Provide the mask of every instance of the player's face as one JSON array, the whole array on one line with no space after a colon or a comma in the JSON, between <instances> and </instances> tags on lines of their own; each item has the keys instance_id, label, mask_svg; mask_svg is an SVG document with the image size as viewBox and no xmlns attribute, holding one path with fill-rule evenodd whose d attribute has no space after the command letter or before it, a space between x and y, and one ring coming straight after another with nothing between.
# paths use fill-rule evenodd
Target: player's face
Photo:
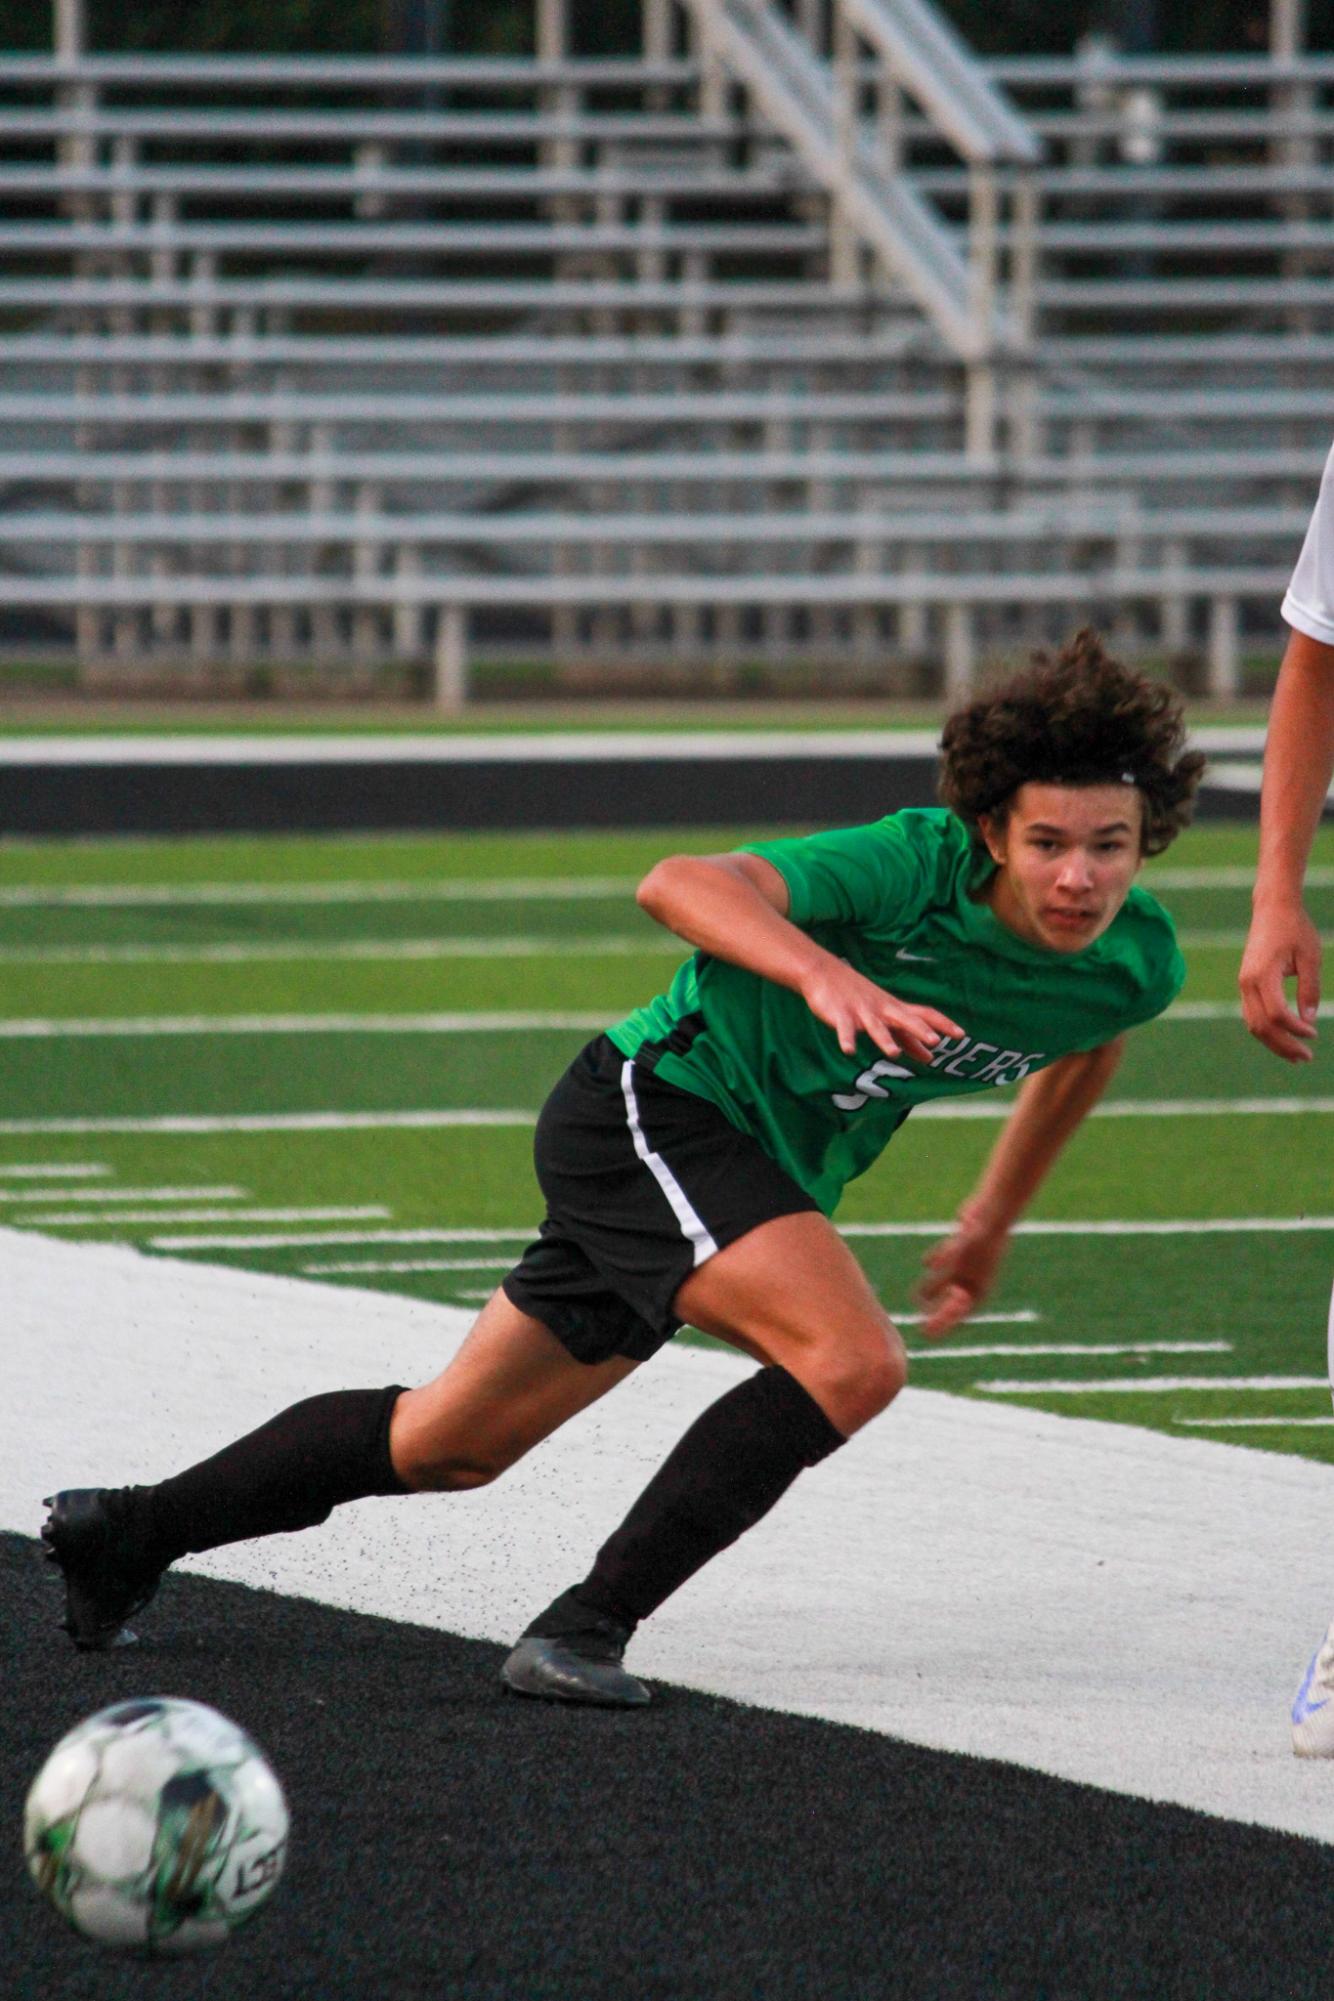
<instances>
[{"instance_id":1,"label":"player's face","mask_svg":"<svg viewBox=\"0 0 1334 2001\"><path fill-rule=\"evenodd\" d=\"M1121 908L1141 864L1142 799L1135 786L1115 784L1082 787L1027 783L1017 789L1004 823L983 818L981 826L998 869L988 888L988 900L997 919L1026 941L1066 954L1084 949L1106 931Z\"/></svg>"}]
</instances>

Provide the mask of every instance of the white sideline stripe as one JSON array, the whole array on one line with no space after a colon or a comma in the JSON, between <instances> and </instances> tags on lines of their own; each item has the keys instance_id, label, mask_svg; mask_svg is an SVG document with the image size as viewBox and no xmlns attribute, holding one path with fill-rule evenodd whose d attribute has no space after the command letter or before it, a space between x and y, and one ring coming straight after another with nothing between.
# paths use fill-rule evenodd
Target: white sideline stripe
<instances>
[{"instance_id":1,"label":"white sideline stripe","mask_svg":"<svg viewBox=\"0 0 1334 2001\"><path fill-rule=\"evenodd\" d=\"M978 1359L996 1356L1020 1357L1037 1356L1103 1356L1232 1352L1233 1343L1221 1341L1142 1342L1125 1344L1068 1343L1062 1344L997 1343L964 1347L948 1342L939 1346L916 1348L912 1351L912 1362L924 1359ZM971 1327L980 1324L987 1315L969 1316L966 1324Z\"/></svg>"},{"instance_id":2,"label":"white sideline stripe","mask_svg":"<svg viewBox=\"0 0 1334 2001\"><path fill-rule=\"evenodd\" d=\"M253 880L172 884L12 884L0 886L0 907L149 907L158 905L393 902L402 901L510 901L598 899L633 893L638 878L627 876L352 879L298 882ZM1151 890L1251 889L1255 878L1253 864L1151 868L1143 879ZM1334 887L1334 865L1312 865L1305 874L1308 888Z\"/></svg>"},{"instance_id":3,"label":"white sideline stripe","mask_svg":"<svg viewBox=\"0 0 1334 2001\"><path fill-rule=\"evenodd\" d=\"M577 900L634 893L636 878L628 876L551 877L452 879L349 879L307 882L274 881L204 882L189 884L152 884L62 885L16 884L0 886L0 907L39 908L155 907L165 905L377 903L411 901L524 901Z\"/></svg>"},{"instance_id":4,"label":"white sideline stripe","mask_svg":"<svg viewBox=\"0 0 1334 2001\"><path fill-rule=\"evenodd\" d=\"M634 1085L634 1064L627 1058L621 1068L621 1083L628 1124L637 1156L649 1169L662 1191L685 1238L692 1246L694 1267L716 1254L718 1247L702 1218L697 1214L666 1160L649 1146L641 1125Z\"/></svg>"},{"instance_id":5,"label":"white sideline stripe","mask_svg":"<svg viewBox=\"0 0 1334 2001\"><path fill-rule=\"evenodd\" d=\"M530 1127L536 1122L537 1111L500 1109L490 1110L443 1110L396 1112L326 1112L219 1115L170 1114L147 1116L0 1120L0 1135L34 1135L143 1134L170 1135L246 1133L509 1127Z\"/></svg>"},{"instance_id":6,"label":"white sideline stripe","mask_svg":"<svg viewBox=\"0 0 1334 2001\"><path fill-rule=\"evenodd\" d=\"M175 1211L156 1209L127 1211L114 1214L64 1211L24 1217L24 1225L35 1229L63 1227L126 1225L134 1223L283 1222L377 1220L392 1213L385 1205L343 1205L339 1206L236 1209L189 1208Z\"/></svg>"},{"instance_id":7,"label":"white sideline stripe","mask_svg":"<svg viewBox=\"0 0 1334 2001\"><path fill-rule=\"evenodd\" d=\"M1116 1236L1334 1231L1334 1216L1178 1219L1020 1220L1011 1233L1022 1236ZM953 1231L955 1223L949 1220L937 1222L846 1223L838 1226L841 1234L848 1238L947 1235Z\"/></svg>"},{"instance_id":8,"label":"white sideline stripe","mask_svg":"<svg viewBox=\"0 0 1334 2001\"><path fill-rule=\"evenodd\" d=\"M606 1026L608 1010L594 1012L526 1011L447 1011L428 1013L381 1014L348 1012L322 1014L261 1014L71 1018L0 1018L0 1039L94 1038L349 1033L384 1034L459 1034L553 1030L597 1030Z\"/></svg>"},{"instance_id":9,"label":"white sideline stripe","mask_svg":"<svg viewBox=\"0 0 1334 2001\"><path fill-rule=\"evenodd\" d=\"M537 1110L496 1108L448 1108L424 1110L225 1114L167 1114L143 1116L60 1117L0 1119L0 1136L87 1136L95 1134L154 1134L161 1135L527 1127L536 1123ZM1273 1098L1152 1100L1112 1100L1093 1107L1090 1117L1287 1116L1334 1113L1334 1097ZM990 1098L932 1102L915 1110L914 1118L1004 1120L1012 1109L1013 1099Z\"/></svg>"},{"instance_id":10,"label":"white sideline stripe","mask_svg":"<svg viewBox=\"0 0 1334 2001\"><path fill-rule=\"evenodd\" d=\"M0 1166L0 1177L18 1179L82 1180L105 1176L111 1173L109 1166L99 1163L13 1163Z\"/></svg>"},{"instance_id":11,"label":"white sideline stripe","mask_svg":"<svg viewBox=\"0 0 1334 2001\"><path fill-rule=\"evenodd\" d=\"M465 1010L389 1013L364 1012L149 1015L122 1017L0 1017L0 1039L156 1038L181 1036L357 1034L462 1034L567 1030L596 1031L606 1026L609 1009L595 1010ZM1178 1002L1155 1019L1168 1024L1240 1020L1240 1004L1230 1001ZM1322 1018L1334 1017L1334 1003L1325 1003L1319 1011Z\"/></svg>"},{"instance_id":12,"label":"white sideline stripe","mask_svg":"<svg viewBox=\"0 0 1334 2001\"><path fill-rule=\"evenodd\" d=\"M1207 890L1225 888L1251 889L1256 875L1254 865L1238 865L1150 866L1143 876L1144 886L1155 892L1160 889L1189 890ZM1313 865L1307 869L1305 881L1308 887L1334 887L1334 865Z\"/></svg>"},{"instance_id":13,"label":"white sideline stripe","mask_svg":"<svg viewBox=\"0 0 1334 2001\"><path fill-rule=\"evenodd\" d=\"M508 1257L488 1258L380 1260L320 1262L305 1264L301 1267L303 1273L312 1275L402 1273L447 1271L507 1270L513 1260Z\"/></svg>"},{"instance_id":14,"label":"white sideline stripe","mask_svg":"<svg viewBox=\"0 0 1334 2001\"><path fill-rule=\"evenodd\" d=\"M194 1187L162 1187L99 1189L80 1189L69 1197L83 1203L114 1205L135 1202L177 1202L232 1201L242 1199L250 1192L245 1187L233 1185ZM17 1204L50 1202L63 1191L48 1187L34 1190L0 1189L0 1202Z\"/></svg>"},{"instance_id":15,"label":"white sideline stripe","mask_svg":"<svg viewBox=\"0 0 1334 2001\"><path fill-rule=\"evenodd\" d=\"M134 1038L346 1034L474 1034L537 1031L597 1031L607 1026L608 1009L595 1010L461 1010L430 1012L378 1013L350 1011L323 1013L263 1013L224 1015L153 1015L122 1017L0 1017L0 1039ZM1202 1001L1177 1004L1156 1019L1166 1022L1208 1022L1241 1018L1238 1003ZM1334 1004L1321 1008L1322 1017L1334 1013Z\"/></svg>"},{"instance_id":16,"label":"white sideline stripe","mask_svg":"<svg viewBox=\"0 0 1334 2001\"><path fill-rule=\"evenodd\" d=\"M1121 1378L1101 1382L1060 1379L1040 1380L1000 1379L980 1380L972 1386L976 1390L997 1395L1061 1395L1084 1396L1110 1394L1143 1394L1204 1391L1258 1393L1304 1389L1329 1389L1329 1376L1271 1376L1249 1377L1195 1376L1145 1378L1140 1380Z\"/></svg>"},{"instance_id":17,"label":"white sideline stripe","mask_svg":"<svg viewBox=\"0 0 1334 2001\"><path fill-rule=\"evenodd\" d=\"M1166 1433L908 1386L889 1414L796 1484L783 1504L665 1605L636 1638L635 1670L715 1694L1284 1830L1331 1841L1330 1769L1292 1756L1286 1714L1302 1662L1329 1612L1329 1538L1292 1530L1334 1516L1334 1468L1220 1434ZM0 1527L34 1537L41 1496L78 1473L136 1483L198 1459L296 1399L363 1379L370 1353L384 1381L423 1382L451 1358L472 1315L417 1299L0 1231ZM468 1504L368 1500L338 1511L317 1534L281 1536L185 1560L189 1570L489 1642L510 1642L569 1569L572 1551L594 1549L687 1427L754 1365L721 1351L674 1345ZM166 1606L154 1636L175 1623Z\"/></svg>"},{"instance_id":18,"label":"white sideline stripe","mask_svg":"<svg viewBox=\"0 0 1334 2001\"><path fill-rule=\"evenodd\" d=\"M552 877L548 878L404 879L353 879L307 882L274 881L203 882L188 884L13 884L0 886L0 907L147 907L160 905L454 901L580 900L632 894L637 884L634 876ZM1254 879L1253 864L1152 868L1143 879L1151 890L1251 889ZM1334 865L1312 865L1305 873L1308 888L1334 887Z\"/></svg>"},{"instance_id":19,"label":"white sideline stripe","mask_svg":"<svg viewBox=\"0 0 1334 2001\"><path fill-rule=\"evenodd\" d=\"M1241 1018L1239 1002L1230 1000L1224 1001L1178 1001L1154 1019L1163 1022L1187 1022L1210 1021ZM1334 1015L1334 1003L1327 1002L1318 1010L1323 1019Z\"/></svg>"},{"instance_id":20,"label":"white sideline stripe","mask_svg":"<svg viewBox=\"0 0 1334 2001\"><path fill-rule=\"evenodd\" d=\"M314 1244L441 1243L508 1242L536 1237L536 1224L513 1228L424 1227L356 1232L332 1232L300 1237L289 1235L226 1237L219 1236L152 1238L154 1249L182 1249L213 1245L235 1248L281 1248ZM1215 1219L1183 1221L1022 1221L1015 1226L1015 1235L1160 1235L1334 1230L1334 1217ZM837 1226L845 1238L949 1236L955 1227L953 1219L925 1222L845 1224Z\"/></svg>"},{"instance_id":21,"label":"white sideline stripe","mask_svg":"<svg viewBox=\"0 0 1334 2001\"><path fill-rule=\"evenodd\" d=\"M358 938L323 942L301 939L209 943L196 945L118 944L79 946L0 946L0 963L26 965L163 964L239 964L296 961L427 961L460 958L592 957L661 954L679 956L683 947L674 936L651 931L645 935L610 933L514 936L464 936L444 938L390 939ZM1214 949L1242 950L1247 934L1239 929L1179 931L1178 941L1183 950Z\"/></svg>"},{"instance_id":22,"label":"white sideline stripe","mask_svg":"<svg viewBox=\"0 0 1334 2001\"><path fill-rule=\"evenodd\" d=\"M1022 1309L1011 1311L996 1311L969 1315L967 1324L971 1327L986 1324L1025 1325L1037 1323L1042 1317L1036 1309ZM898 1312L888 1308L889 1316L897 1325L920 1325L928 1317L925 1313L914 1311ZM1021 1352L1029 1352L1026 1345Z\"/></svg>"},{"instance_id":23,"label":"white sideline stripe","mask_svg":"<svg viewBox=\"0 0 1334 2001\"><path fill-rule=\"evenodd\" d=\"M156 964L239 964L296 961L429 961L473 957L490 959L623 956L659 953L679 958L684 950L679 939L656 930L643 936L631 934L593 934L553 936L472 936L396 940L368 938L322 942L297 938L249 943L229 942L185 946L144 944L41 947L0 946L0 963L31 965Z\"/></svg>"},{"instance_id":24,"label":"white sideline stripe","mask_svg":"<svg viewBox=\"0 0 1334 2001\"><path fill-rule=\"evenodd\" d=\"M537 1223L524 1226L499 1228L489 1227L449 1227L403 1230L385 1230L366 1233L329 1233L306 1239L290 1238L285 1235L271 1241L283 1245L303 1242L367 1243L380 1242L420 1242L468 1244L525 1242L537 1236ZM219 1238L208 1237L203 1242L222 1242ZM360 1269L371 1268L359 1264L349 1268Z\"/></svg>"},{"instance_id":25,"label":"white sideline stripe","mask_svg":"<svg viewBox=\"0 0 1334 2001\"><path fill-rule=\"evenodd\" d=\"M1159 1117L1293 1116L1334 1113L1334 1097L1313 1095L1305 1097L1159 1100L1113 1100L1093 1107L1090 1117ZM975 1109L970 1104L933 1115L959 1117L1004 1116L1008 1108L1002 1104ZM934 1109L927 1107L928 1116Z\"/></svg>"},{"instance_id":26,"label":"white sideline stripe","mask_svg":"<svg viewBox=\"0 0 1334 2001\"><path fill-rule=\"evenodd\" d=\"M1207 1429L1302 1428L1319 1428L1334 1426L1334 1416L1287 1417L1267 1416L1208 1418L1176 1418L1171 1422L1184 1427Z\"/></svg>"},{"instance_id":27,"label":"white sideline stripe","mask_svg":"<svg viewBox=\"0 0 1334 2001\"><path fill-rule=\"evenodd\" d=\"M606 764L633 761L732 762L739 758L782 761L796 759L936 758L939 740L934 729L873 729L788 730L589 730L456 733L238 734L17 735L4 739L1 761L20 765L271 764L427 763L440 765L490 763L593 761ZM1257 743L1256 731L1240 725L1218 744L1227 751L1244 752ZM1190 737L1204 747L1210 733Z\"/></svg>"},{"instance_id":28,"label":"white sideline stripe","mask_svg":"<svg viewBox=\"0 0 1334 2001\"><path fill-rule=\"evenodd\" d=\"M4 739L4 762L47 764L125 763L284 763L561 761L576 757L611 763L628 759L734 760L741 757L784 759L822 754L831 758L899 757L935 760L939 749L939 730L888 725L871 727L693 727L689 730L630 728L531 730L424 731L419 729L312 733L304 730L155 733L127 730L122 733L14 734ZM1264 725L1224 723L1190 730L1189 745L1216 756L1259 755L1267 742Z\"/></svg>"}]
</instances>

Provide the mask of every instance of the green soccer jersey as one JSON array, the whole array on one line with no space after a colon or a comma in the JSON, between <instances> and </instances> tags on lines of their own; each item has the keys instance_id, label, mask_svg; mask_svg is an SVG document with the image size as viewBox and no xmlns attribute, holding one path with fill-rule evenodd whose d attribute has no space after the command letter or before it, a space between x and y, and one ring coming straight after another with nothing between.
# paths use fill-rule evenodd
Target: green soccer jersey
<instances>
[{"instance_id":1,"label":"green soccer jersey","mask_svg":"<svg viewBox=\"0 0 1334 2001\"><path fill-rule=\"evenodd\" d=\"M841 1052L836 1035L788 988L701 951L681 965L668 991L608 1030L612 1043L665 1080L713 1102L831 1214L846 1184L873 1164L909 1111L925 1102L1012 1083L1066 1054L1098 1047L1163 1010L1179 991L1186 974L1170 917L1153 896L1136 886L1106 933L1079 952L1065 954L1026 942L1005 927L975 894L991 869L978 863L967 827L949 810L901 810L871 825L751 845L747 850L771 862L788 884L790 921L897 998L941 1010L965 1032L940 1042L929 1065L885 1058L864 1035L852 1057Z\"/></svg>"}]
</instances>

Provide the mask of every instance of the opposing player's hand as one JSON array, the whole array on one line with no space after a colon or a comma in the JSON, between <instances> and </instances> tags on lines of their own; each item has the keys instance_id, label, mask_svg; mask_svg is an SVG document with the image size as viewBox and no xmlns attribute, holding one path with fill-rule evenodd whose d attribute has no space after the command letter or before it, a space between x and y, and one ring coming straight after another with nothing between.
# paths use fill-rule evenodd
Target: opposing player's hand
<instances>
[{"instance_id":1,"label":"opposing player's hand","mask_svg":"<svg viewBox=\"0 0 1334 2001\"><path fill-rule=\"evenodd\" d=\"M959 1037L965 1032L939 1010L897 999L843 961L824 954L818 967L805 979L800 990L810 1011L834 1030L844 1054L854 1055L858 1036L864 1033L887 1057L902 1054L927 1065L943 1036Z\"/></svg>"},{"instance_id":2,"label":"opposing player's hand","mask_svg":"<svg viewBox=\"0 0 1334 2001\"><path fill-rule=\"evenodd\" d=\"M1321 940L1306 910L1297 906L1278 909L1256 909L1238 977L1246 1028L1274 1054L1292 1063L1312 1061L1320 992ZM1285 979L1296 976L1296 1008L1289 1003L1285 990Z\"/></svg>"},{"instance_id":3,"label":"opposing player's hand","mask_svg":"<svg viewBox=\"0 0 1334 2001\"><path fill-rule=\"evenodd\" d=\"M919 1290L919 1300L927 1315L919 1331L928 1339L942 1339L974 1311L991 1290L1008 1245L1009 1231L970 1216L964 1209L951 1236L928 1253L924 1261L924 1274Z\"/></svg>"}]
</instances>

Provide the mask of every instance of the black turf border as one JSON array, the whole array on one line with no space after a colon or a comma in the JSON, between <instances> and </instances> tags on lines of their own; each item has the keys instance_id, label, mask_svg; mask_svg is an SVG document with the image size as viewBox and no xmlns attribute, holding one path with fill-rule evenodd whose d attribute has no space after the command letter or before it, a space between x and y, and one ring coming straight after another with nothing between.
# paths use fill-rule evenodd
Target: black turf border
<instances>
[{"instance_id":1,"label":"black turf border","mask_svg":"<svg viewBox=\"0 0 1334 2001\"><path fill-rule=\"evenodd\" d=\"M1334 1929L1334 1848L1058 1780L1014 1766L927 1750L879 1735L670 1688L644 1713L577 1712L503 1696L495 1646L188 1575L168 1578L137 1652L79 1657L55 1630L56 1598L31 1541L5 1534L0 1543L6 1691L0 1710L0 1783L12 1835L0 1881L2 1991L16 2001L177 2001L811 2001L928 2001L1000 1995L1022 2001L1326 1999ZM90 1710L126 1696L188 1694L239 1718L269 1750L292 1799L294 1840L288 1880L258 1923L210 1961L146 1968L108 1958L66 1933L30 1890L17 1850L20 1798L47 1745Z\"/></svg>"},{"instance_id":2,"label":"black turf border","mask_svg":"<svg viewBox=\"0 0 1334 2001\"><path fill-rule=\"evenodd\" d=\"M930 757L822 757L815 753L776 757L528 760L522 756L450 760L447 751L429 761L143 762L5 766L0 744L0 836L497 829L560 829L733 824L851 824L903 808L935 804L936 762ZM1258 802L1249 795L1204 788L1198 808L1201 817L1255 818Z\"/></svg>"}]
</instances>

